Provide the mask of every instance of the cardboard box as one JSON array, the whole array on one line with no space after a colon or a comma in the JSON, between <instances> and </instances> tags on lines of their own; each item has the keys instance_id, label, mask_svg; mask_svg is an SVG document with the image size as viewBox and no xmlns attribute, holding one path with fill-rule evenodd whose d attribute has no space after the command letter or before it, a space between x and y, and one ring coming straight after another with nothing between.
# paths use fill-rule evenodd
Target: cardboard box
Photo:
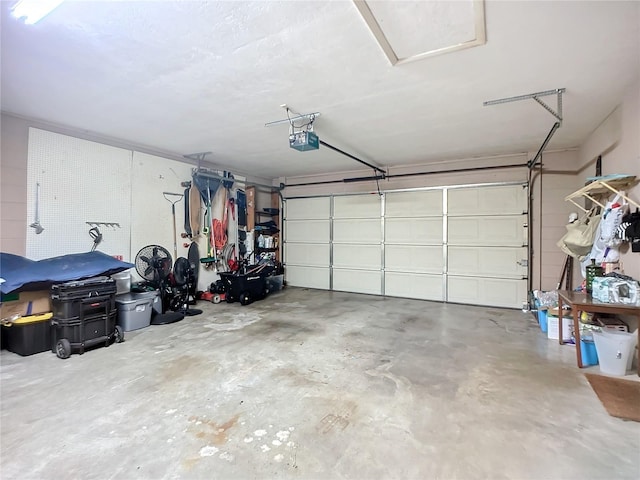
<instances>
[{"instance_id":1,"label":"cardboard box","mask_svg":"<svg viewBox=\"0 0 640 480\"><path fill-rule=\"evenodd\" d=\"M548 339L558 340L559 336L559 317L548 315L547 320L548 323L547 328L547 335ZM573 322L571 317L567 317L563 315L563 341L567 342L572 340L572 330Z\"/></svg>"},{"instance_id":2,"label":"cardboard box","mask_svg":"<svg viewBox=\"0 0 640 480\"><path fill-rule=\"evenodd\" d=\"M49 290L40 290L42 291L20 292L17 300L4 302L0 306L0 321L15 315L23 316L35 315L50 312L52 311L51 299Z\"/></svg>"}]
</instances>

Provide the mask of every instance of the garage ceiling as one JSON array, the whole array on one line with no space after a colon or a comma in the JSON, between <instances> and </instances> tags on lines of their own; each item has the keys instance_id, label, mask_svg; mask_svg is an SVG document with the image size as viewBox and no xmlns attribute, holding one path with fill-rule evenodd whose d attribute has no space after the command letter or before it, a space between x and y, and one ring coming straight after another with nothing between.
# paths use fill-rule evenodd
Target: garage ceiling
<instances>
[{"instance_id":1,"label":"garage ceiling","mask_svg":"<svg viewBox=\"0 0 640 480\"><path fill-rule=\"evenodd\" d=\"M265 128L263 124L286 117L279 105L285 103L300 112L321 112L314 128L321 139L380 166L423 164L457 158L537 150L555 120L532 100L483 108L482 101L564 87L564 124L551 141L550 148L577 147L617 105L625 91L640 75L640 2L538 2L485 2L486 44L392 67L353 1L115 2L67 1L37 25L25 25L8 14L13 2L2 1L2 111L68 126L179 155L212 150L211 160L239 171L272 177L354 170L355 162L327 149L303 153L289 149L287 124ZM417 37L425 23L412 22ZM439 20L435 31L446 31Z\"/></svg>"}]
</instances>

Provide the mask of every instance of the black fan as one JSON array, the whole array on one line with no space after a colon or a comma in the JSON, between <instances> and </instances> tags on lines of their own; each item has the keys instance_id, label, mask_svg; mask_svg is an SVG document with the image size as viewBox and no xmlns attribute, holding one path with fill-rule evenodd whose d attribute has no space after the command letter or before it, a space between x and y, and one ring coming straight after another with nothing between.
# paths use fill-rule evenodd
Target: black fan
<instances>
[{"instance_id":1,"label":"black fan","mask_svg":"<svg viewBox=\"0 0 640 480\"><path fill-rule=\"evenodd\" d=\"M193 274L193 280L190 286L189 295L190 293L190 304L195 304L195 303L199 273L200 259L199 251L197 243L192 242L189 248L187 257L190 263Z\"/></svg>"},{"instance_id":2,"label":"black fan","mask_svg":"<svg viewBox=\"0 0 640 480\"><path fill-rule=\"evenodd\" d=\"M184 314L190 316L201 314L203 310L197 309L190 309L189 306L191 303L191 294L192 286L196 280L196 276L193 265L187 258L181 257L175 261L173 276L175 294L171 302L171 308Z\"/></svg>"},{"instance_id":3,"label":"black fan","mask_svg":"<svg viewBox=\"0 0 640 480\"><path fill-rule=\"evenodd\" d=\"M135 261L136 270L140 276L149 282L153 283L156 289L159 285L171 273L172 263L172 259L170 254L165 248L158 245L149 245L142 248L136 256Z\"/></svg>"},{"instance_id":4,"label":"black fan","mask_svg":"<svg viewBox=\"0 0 640 480\"><path fill-rule=\"evenodd\" d=\"M177 322L184 318L184 313L176 312L167 312L167 307L171 303L173 296L168 280L172 269L172 259L170 254L165 248L158 245L149 245L142 248L137 254L135 260L136 270L140 276L146 280L151 287L159 290L162 309L162 313L154 316L151 320L151 324L157 325Z\"/></svg>"}]
</instances>

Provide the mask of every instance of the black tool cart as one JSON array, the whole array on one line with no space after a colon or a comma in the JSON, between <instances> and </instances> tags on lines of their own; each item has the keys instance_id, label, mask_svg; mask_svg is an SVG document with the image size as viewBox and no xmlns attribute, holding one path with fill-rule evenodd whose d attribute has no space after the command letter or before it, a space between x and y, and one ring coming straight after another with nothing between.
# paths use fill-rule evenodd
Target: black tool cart
<instances>
[{"instance_id":1,"label":"black tool cart","mask_svg":"<svg viewBox=\"0 0 640 480\"><path fill-rule=\"evenodd\" d=\"M52 350L60 358L67 358L74 352L83 354L86 348L101 345L108 346L113 342L118 343L124 341L124 334L122 328L116 324L117 310L115 306L116 283L113 279L106 277L96 277L88 279L52 285L51 294L53 310L52 327Z\"/></svg>"}]
</instances>

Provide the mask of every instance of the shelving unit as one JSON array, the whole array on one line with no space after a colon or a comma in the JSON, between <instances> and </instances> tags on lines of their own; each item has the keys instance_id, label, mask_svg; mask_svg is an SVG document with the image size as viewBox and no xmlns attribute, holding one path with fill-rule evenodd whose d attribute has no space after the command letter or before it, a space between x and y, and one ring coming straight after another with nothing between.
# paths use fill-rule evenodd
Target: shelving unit
<instances>
[{"instance_id":1,"label":"shelving unit","mask_svg":"<svg viewBox=\"0 0 640 480\"><path fill-rule=\"evenodd\" d=\"M603 197L607 198L613 194L619 195L627 201L631 205L640 208L640 204L630 199L626 194L621 191L636 184L636 176L624 176L624 177L596 180L569 195L565 197L565 201L569 201L584 212L589 211L575 200L579 198L587 198L595 204L604 209L606 202L602 202Z\"/></svg>"},{"instance_id":2,"label":"shelving unit","mask_svg":"<svg viewBox=\"0 0 640 480\"><path fill-rule=\"evenodd\" d=\"M275 253L275 261L280 262L281 253L280 230L281 226L279 220L279 197L277 193L271 194L271 208L278 209L278 213L271 213L258 209L256 198L256 188L253 186L247 186L245 191L247 202L247 231L253 231L253 248L252 250L256 260L260 253L268 252ZM276 246L267 248L258 246L258 238L261 233L265 236L273 237ZM256 228L258 223L264 223L265 219L273 219L276 225L278 232L274 232L271 230L260 230Z\"/></svg>"},{"instance_id":3,"label":"shelving unit","mask_svg":"<svg viewBox=\"0 0 640 480\"><path fill-rule=\"evenodd\" d=\"M275 257L276 261L280 261L280 257L279 253L280 247L280 239L279 232L274 232L270 230L255 230L255 249L256 255L265 252L275 252L276 256ZM256 217L261 218L268 218L274 221L278 230L280 229L279 222L279 212L275 214L256 210L255 213ZM261 233L265 237L271 237L273 242L274 247L260 247L258 244L258 238ZM259 224L263 222L255 222Z\"/></svg>"}]
</instances>

